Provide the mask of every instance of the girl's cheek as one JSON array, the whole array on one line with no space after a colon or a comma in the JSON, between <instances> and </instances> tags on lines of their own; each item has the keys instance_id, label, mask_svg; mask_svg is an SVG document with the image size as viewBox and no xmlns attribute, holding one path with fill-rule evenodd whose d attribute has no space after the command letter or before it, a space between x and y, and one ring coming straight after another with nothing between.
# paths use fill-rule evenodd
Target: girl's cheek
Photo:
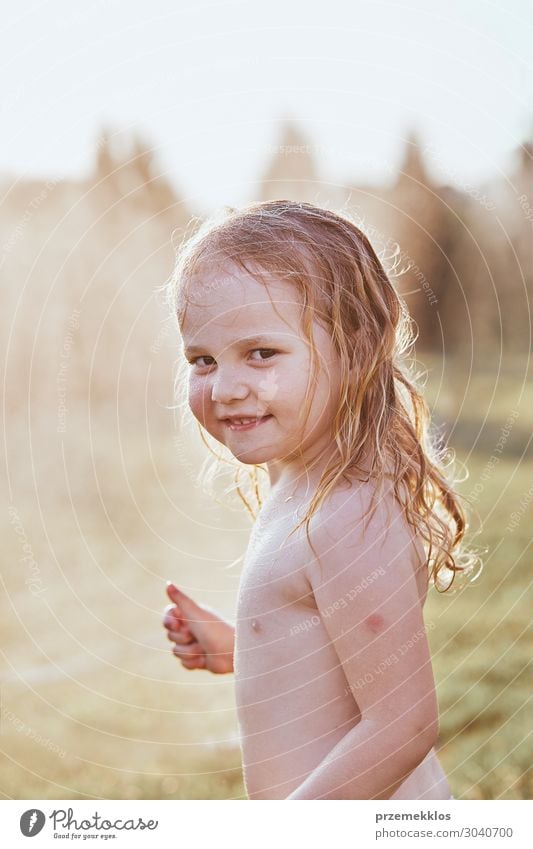
<instances>
[{"instance_id":1,"label":"girl's cheek","mask_svg":"<svg viewBox=\"0 0 533 849\"><path fill-rule=\"evenodd\" d=\"M201 381L195 378L190 378L188 388L188 403L191 411L197 420L203 423L208 416L209 410L209 400L210 396L208 388L208 381Z\"/></svg>"}]
</instances>

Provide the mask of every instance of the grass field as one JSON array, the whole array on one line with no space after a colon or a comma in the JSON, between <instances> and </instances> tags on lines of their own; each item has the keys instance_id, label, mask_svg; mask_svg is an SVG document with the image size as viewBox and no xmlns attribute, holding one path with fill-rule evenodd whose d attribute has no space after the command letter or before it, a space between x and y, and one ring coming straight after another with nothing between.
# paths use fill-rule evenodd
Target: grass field
<instances>
[{"instance_id":1,"label":"grass field","mask_svg":"<svg viewBox=\"0 0 533 849\"><path fill-rule=\"evenodd\" d=\"M526 512L516 527L507 532L511 515L532 490L533 463L501 460L479 497L478 510L484 521L484 530L476 542L488 546L483 572L473 584L455 595L430 596L426 609L426 619L436 624L430 635L441 713L441 758L456 798L481 799L530 799L533 794L531 727L531 660L533 635L530 616L532 597L531 579L533 552L531 548L530 519ZM471 482L479 481L486 467L485 459L475 456L470 459Z\"/></svg>"},{"instance_id":2,"label":"grass field","mask_svg":"<svg viewBox=\"0 0 533 849\"><path fill-rule=\"evenodd\" d=\"M81 411L78 420L71 416L68 433L60 438L45 421L11 420L8 438L21 461L9 470L9 500L4 510L1 726L0 792L4 798L243 798L232 677L185 672L171 655L160 624L165 579L171 578L229 616L234 610L240 563L250 526L245 514L213 503L194 487L195 449L175 444L171 421L147 434L133 422L118 431L112 416L99 414L89 426ZM454 429L458 460L465 460L471 476L461 485L463 494L473 493L481 531L474 543L489 548L479 580L458 594L430 594L426 610L441 712L440 754L455 796L468 799L529 798L533 795L529 664L533 647L531 628L531 537L533 460L525 438L531 429L520 370L498 377L493 403L494 370L474 375L467 389L458 386L461 365L448 364L442 386L436 368L431 374L427 395L439 419ZM512 409L518 412L500 449L501 433ZM468 451L479 433L475 452Z\"/></svg>"}]
</instances>

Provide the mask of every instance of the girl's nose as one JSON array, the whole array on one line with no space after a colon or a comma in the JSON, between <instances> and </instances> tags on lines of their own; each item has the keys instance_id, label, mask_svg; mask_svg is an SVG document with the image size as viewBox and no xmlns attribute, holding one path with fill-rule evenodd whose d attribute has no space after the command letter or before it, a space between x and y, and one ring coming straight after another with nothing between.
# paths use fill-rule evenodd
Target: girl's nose
<instances>
[{"instance_id":1,"label":"girl's nose","mask_svg":"<svg viewBox=\"0 0 533 849\"><path fill-rule=\"evenodd\" d=\"M243 400L249 395L249 390L245 383L241 380L236 370L228 370L224 371L219 367L212 386L211 398L213 402L217 402L225 404L229 403L234 400Z\"/></svg>"}]
</instances>

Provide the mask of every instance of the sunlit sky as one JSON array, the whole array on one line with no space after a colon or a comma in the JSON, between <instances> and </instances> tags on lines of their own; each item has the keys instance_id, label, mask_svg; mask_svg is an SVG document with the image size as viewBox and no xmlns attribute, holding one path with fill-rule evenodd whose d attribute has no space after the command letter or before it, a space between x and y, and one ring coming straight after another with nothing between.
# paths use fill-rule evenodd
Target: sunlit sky
<instances>
[{"instance_id":1,"label":"sunlit sky","mask_svg":"<svg viewBox=\"0 0 533 849\"><path fill-rule=\"evenodd\" d=\"M52 2L19 2L4 6L0 26L2 142L0 146L0 172L21 175L81 175L89 170L96 140L103 124L121 132L133 127L146 137L183 198L198 209L253 199L257 180L278 140L276 127L281 118L292 117L310 135L323 176L334 181L363 182L384 179L398 163L409 128L418 129L423 142L435 146L431 168L448 182L481 179L510 171L514 148L533 134L533 4L528 0L409 0L267 0L195 0L123 0L56 0Z\"/></svg>"}]
</instances>

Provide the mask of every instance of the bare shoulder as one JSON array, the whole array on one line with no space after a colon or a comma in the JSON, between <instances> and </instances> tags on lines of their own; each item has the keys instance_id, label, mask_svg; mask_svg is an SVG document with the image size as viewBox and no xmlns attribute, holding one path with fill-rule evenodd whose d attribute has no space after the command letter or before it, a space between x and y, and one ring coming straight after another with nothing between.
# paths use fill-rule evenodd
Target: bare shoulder
<instances>
[{"instance_id":1,"label":"bare shoulder","mask_svg":"<svg viewBox=\"0 0 533 849\"><path fill-rule=\"evenodd\" d=\"M379 489L374 481L363 482L355 480L343 483L330 492L312 519L311 524L317 542L327 546L331 543L337 543L342 540L348 543L357 543L359 537L365 536L369 539L382 537L385 531L390 530L401 533L406 531L403 510L395 498L392 485L385 481Z\"/></svg>"},{"instance_id":2,"label":"bare shoulder","mask_svg":"<svg viewBox=\"0 0 533 849\"><path fill-rule=\"evenodd\" d=\"M407 571L412 574L421 567L421 545L416 543L413 532L409 526L403 509L395 497L392 483L386 479L378 489L374 481L363 482L352 480L334 489L323 502L311 521L309 528L313 554L309 559L309 578L313 584L330 578L340 570L349 570L354 577L364 577L371 567L394 572L399 579Z\"/></svg>"}]
</instances>

